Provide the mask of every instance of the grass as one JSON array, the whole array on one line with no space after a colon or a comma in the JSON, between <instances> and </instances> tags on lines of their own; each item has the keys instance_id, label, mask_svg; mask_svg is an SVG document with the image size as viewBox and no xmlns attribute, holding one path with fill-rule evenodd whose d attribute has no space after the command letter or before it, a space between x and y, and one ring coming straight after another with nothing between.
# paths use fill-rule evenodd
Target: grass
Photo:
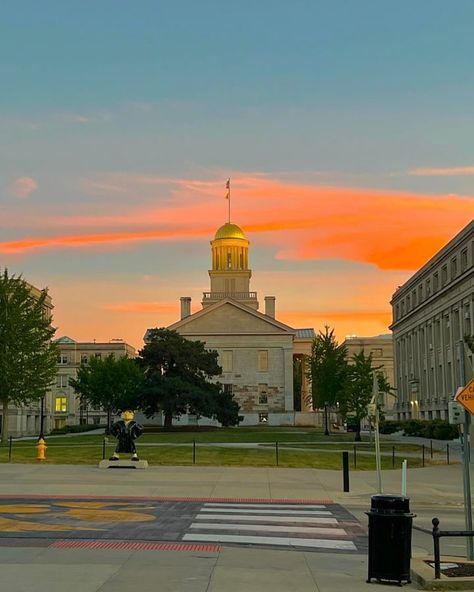
<instances>
[{"instance_id":1,"label":"grass","mask_svg":"<svg viewBox=\"0 0 474 592\"><path fill-rule=\"evenodd\" d=\"M354 443L354 433L336 433L328 437L314 429L266 427L262 428L245 428L190 432L179 431L171 432L146 433L137 441L138 454L152 465L193 465L193 440L195 443L195 464L203 466L276 466L277 460L275 441L279 443L278 456L278 466L283 467L332 469L339 470L343 467L341 451L345 450L349 452L351 470L354 464L354 444L357 451L357 470L375 470L374 444L365 437L363 442ZM104 436L100 435L84 435L47 437L46 464L96 464L102 459ZM382 453L382 465L384 469L399 468L403 459L407 454L409 467L418 467L422 465L420 446L402 443L395 443L396 454L393 468L392 463L392 442L384 441L381 445ZM36 463L36 441L32 440L13 441L12 462L21 463ZM106 443L105 457L109 458L115 447L115 440L110 437ZM0 447L0 462L8 462L8 444ZM430 464L429 453L425 451L425 463Z\"/></svg>"}]
</instances>

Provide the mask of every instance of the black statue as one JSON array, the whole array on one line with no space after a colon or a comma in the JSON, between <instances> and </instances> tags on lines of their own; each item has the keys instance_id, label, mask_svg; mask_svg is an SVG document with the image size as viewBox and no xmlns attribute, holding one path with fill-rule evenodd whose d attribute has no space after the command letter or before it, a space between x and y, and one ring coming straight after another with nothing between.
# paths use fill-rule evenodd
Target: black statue
<instances>
[{"instance_id":1,"label":"black statue","mask_svg":"<svg viewBox=\"0 0 474 592\"><path fill-rule=\"evenodd\" d=\"M119 453L127 453L132 454L131 461L139 461L134 442L142 433L144 428L134 420L134 412L130 410L125 410L121 415L121 419L111 425L109 433L117 438L117 445L113 455L109 460L114 461L119 460Z\"/></svg>"}]
</instances>

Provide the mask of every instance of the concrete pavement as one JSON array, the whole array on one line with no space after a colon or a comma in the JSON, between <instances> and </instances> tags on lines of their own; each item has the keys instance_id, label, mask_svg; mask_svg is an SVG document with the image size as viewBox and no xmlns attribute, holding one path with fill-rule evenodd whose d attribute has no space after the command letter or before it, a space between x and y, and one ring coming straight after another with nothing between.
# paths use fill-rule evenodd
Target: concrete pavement
<instances>
[{"instance_id":1,"label":"concrete pavement","mask_svg":"<svg viewBox=\"0 0 474 592\"><path fill-rule=\"evenodd\" d=\"M93 549L63 549L47 547L0 546L2 583L9 592L63 592L122 592L138 589L142 592L154 591L193 592L259 592L308 591L317 592L373 590L383 589L378 583L366 584L367 558L365 554L312 552L249 547L234 547L222 545L218 552L188 551L175 552L163 551ZM364 513L370 506L370 496L376 493L376 476L374 472L350 472L350 493L342 493L342 474L337 471L306 469L222 467L152 467L145 471L101 470L94 466L1 464L0 469L0 496L45 495L206 498L212 500L227 498L273 500L332 500L343 505L366 526L367 518ZM408 470L408 493L419 524L427 529L433 515L438 515L447 527L462 528L463 504L461 464ZM401 471L383 471L384 492L400 493ZM414 555L431 553L431 537L414 532ZM406 589L416 589L415 584L407 584Z\"/></svg>"}]
</instances>

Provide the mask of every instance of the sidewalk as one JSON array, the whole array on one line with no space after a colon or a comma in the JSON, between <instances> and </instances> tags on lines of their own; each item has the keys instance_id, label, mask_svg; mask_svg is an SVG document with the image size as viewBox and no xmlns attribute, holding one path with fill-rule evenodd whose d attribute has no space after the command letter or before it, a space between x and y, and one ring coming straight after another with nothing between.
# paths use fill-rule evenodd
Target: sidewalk
<instances>
[{"instance_id":1,"label":"sidewalk","mask_svg":"<svg viewBox=\"0 0 474 592\"><path fill-rule=\"evenodd\" d=\"M100 592L127 592L138 587L141 592L235 592L287 592L321 592L379 590L383 586L376 583L366 584L367 558L364 554L289 551L258 548L222 546L219 552L126 551L101 549L65 549L33 547L0 547L2 582L8 592ZM144 471L101 470L90 466L1 464L0 469L0 496L45 495L152 497L193 497L214 499L229 498L312 500L332 500L346 507L365 525L366 517L364 513L370 506L370 496L376 493L376 474L372 472L352 472L350 493L342 493L342 474L337 471L305 469L208 467L152 467ZM438 515L447 510L462 513L462 485L460 465L408 470L408 493L413 511L426 514L425 523L435 510ZM383 471L384 492L400 493L400 471ZM430 549L429 536L414 545L414 553L426 554ZM405 589L416 589L416 584L408 584Z\"/></svg>"}]
</instances>

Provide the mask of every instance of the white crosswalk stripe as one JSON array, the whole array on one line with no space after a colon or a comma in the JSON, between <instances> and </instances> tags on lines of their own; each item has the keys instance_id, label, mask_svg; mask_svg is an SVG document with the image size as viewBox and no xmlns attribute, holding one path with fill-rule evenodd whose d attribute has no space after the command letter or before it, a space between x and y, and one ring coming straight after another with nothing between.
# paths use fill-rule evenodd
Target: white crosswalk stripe
<instances>
[{"instance_id":1,"label":"white crosswalk stripe","mask_svg":"<svg viewBox=\"0 0 474 592\"><path fill-rule=\"evenodd\" d=\"M356 551L357 547L352 540L352 536L346 531L328 507L322 504L290 504L206 502L195 517L183 539L184 541L265 545L294 548L321 549L345 551ZM335 513L341 515L341 510Z\"/></svg>"}]
</instances>

